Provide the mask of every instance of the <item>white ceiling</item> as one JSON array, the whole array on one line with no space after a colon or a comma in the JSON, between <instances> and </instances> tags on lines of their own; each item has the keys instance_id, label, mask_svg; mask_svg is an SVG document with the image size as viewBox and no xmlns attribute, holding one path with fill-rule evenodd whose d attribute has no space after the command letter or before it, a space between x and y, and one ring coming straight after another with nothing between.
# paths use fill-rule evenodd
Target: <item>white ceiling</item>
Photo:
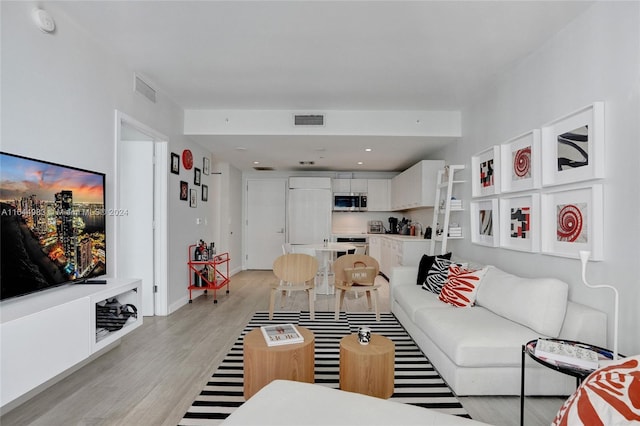
<instances>
[{"instance_id":1,"label":"white ceiling","mask_svg":"<svg viewBox=\"0 0 640 426\"><path fill-rule=\"evenodd\" d=\"M539 47L591 4L584 1L171 1L62 1L42 3L53 15L64 13L120 58L132 69L146 76L155 86L185 109L267 109L313 111L348 110L460 110L489 86L501 72ZM324 157L333 170L358 170L353 164L363 156L359 149L348 152L347 145L367 144L375 149L367 158L366 170L398 170L446 143L444 139L415 137L313 136L212 136L192 138L211 149L214 154L243 170L252 169L252 161L281 170L296 168L298 160L305 160L310 151ZM273 152L287 153L274 165Z\"/></svg>"}]
</instances>

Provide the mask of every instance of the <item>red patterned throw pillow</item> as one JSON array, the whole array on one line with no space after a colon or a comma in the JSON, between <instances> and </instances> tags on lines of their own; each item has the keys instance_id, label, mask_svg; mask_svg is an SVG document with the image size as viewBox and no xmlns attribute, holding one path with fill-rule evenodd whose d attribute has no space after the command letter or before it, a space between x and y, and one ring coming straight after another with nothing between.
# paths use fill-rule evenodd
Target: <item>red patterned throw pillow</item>
<instances>
[{"instance_id":1,"label":"red patterned throw pillow","mask_svg":"<svg viewBox=\"0 0 640 426\"><path fill-rule=\"evenodd\" d=\"M439 300L457 307L468 307L474 305L479 283L486 272L486 268L480 269L467 269L454 264L449 266L448 278L440 293Z\"/></svg>"},{"instance_id":2,"label":"red patterned throw pillow","mask_svg":"<svg viewBox=\"0 0 640 426\"><path fill-rule=\"evenodd\" d=\"M589 375L563 405L553 421L552 426L566 426L577 425L602 426L635 424L640 421L640 354L629 358L624 358L613 364L610 364L595 371Z\"/></svg>"}]
</instances>

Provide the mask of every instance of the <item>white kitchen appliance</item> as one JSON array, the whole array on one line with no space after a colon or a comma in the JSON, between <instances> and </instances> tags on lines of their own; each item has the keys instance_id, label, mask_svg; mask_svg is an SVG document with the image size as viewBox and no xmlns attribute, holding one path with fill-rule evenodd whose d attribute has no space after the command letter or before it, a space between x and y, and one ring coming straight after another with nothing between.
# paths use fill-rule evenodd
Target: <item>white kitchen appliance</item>
<instances>
[{"instance_id":1,"label":"white kitchen appliance","mask_svg":"<svg viewBox=\"0 0 640 426\"><path fill-rule=\"evenodd\" d=\"M321 178L291 177L289 181L289 185L287 209L288 218L287 222L288 232L288 242L293 245L322 243L331 236L331 221L332 201L331 178Z\"/></svg>"}]
</instances>

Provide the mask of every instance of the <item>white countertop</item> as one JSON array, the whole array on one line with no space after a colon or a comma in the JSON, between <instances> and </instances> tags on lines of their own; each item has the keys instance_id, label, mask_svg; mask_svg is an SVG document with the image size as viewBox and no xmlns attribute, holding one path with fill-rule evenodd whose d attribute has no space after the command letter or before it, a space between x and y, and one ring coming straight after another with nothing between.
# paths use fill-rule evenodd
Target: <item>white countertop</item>
<instances>
[{"instance_id":1,"label":"white countertop","mask_svg":"<svg viewBox=\"0 0 640 426\"><path fill-rule=\"evenodd\" d=\"M421 236L414 236L395 234L378 233L374 234L360 233L352 232L354 233L344 232L336 232L331 234L333 238L342 237L351 238L366 237L368 238L373 236L384 237L394 240L405 241L431 241L425 239Z\"/></svg>"}]
</instances>

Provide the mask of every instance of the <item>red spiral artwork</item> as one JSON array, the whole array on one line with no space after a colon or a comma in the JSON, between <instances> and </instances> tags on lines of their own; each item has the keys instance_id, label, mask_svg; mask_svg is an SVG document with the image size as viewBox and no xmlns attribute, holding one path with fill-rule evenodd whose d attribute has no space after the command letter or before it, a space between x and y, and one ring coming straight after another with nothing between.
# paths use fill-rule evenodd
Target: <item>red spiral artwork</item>
<instances>
[{"instance_id":1,"label":"red spiral artwork","mask_svg":"<svg viewBox=\"0 0 640 426\"><path fill-rule=\"evenodd\" d=\"M557 240L567 242L586 242L586 234L583 213L585 206L584 204L566 204L566 205L557 205Z\"/></svg>"},{"instance_id":2,"label":"red spiral artwork","mask_svg":"<svg viewBox=\"0 0 640 426\"><path fill-rule=\"evenodd\" d=\"M531 147L529 146L513 152L513 171L515 179L524 179L530 177L531 165Z\"/></svg>"}]
</instances>

